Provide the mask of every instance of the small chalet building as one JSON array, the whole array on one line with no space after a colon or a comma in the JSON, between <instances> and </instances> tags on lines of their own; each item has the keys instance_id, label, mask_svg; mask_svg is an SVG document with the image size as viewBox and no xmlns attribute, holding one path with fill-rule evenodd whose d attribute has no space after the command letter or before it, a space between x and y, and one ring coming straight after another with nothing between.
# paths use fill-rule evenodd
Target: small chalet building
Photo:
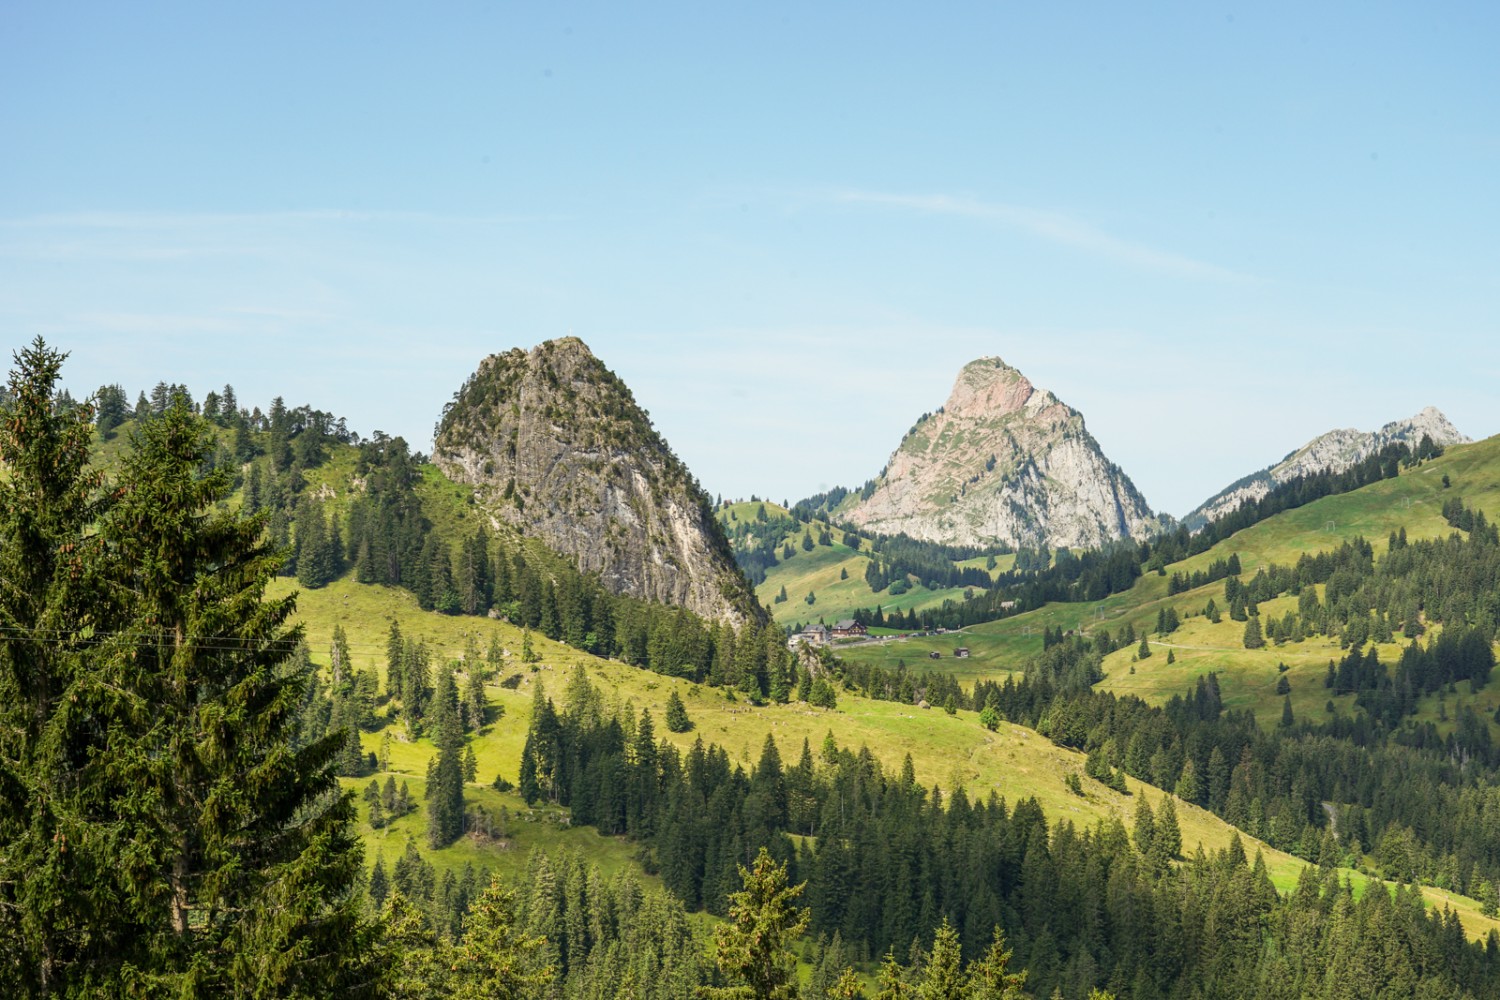
<instances>
[{"instance_id":1,"label":"small chalet building","mask_svg":"<svg viewBox=\"0 0 1500 1000\"><path fill-rule=\"evenodd\" d=\"M969 648L965 647L957 647L954 652L954 656L957 658L969 658L970 654Z\"/></svg>"},{"instance_id":2,"label":"small chalet building","mask_svg":"<svg viewBox=\"0 0 1500 1000\"><path fill-rule=\"evenodd\" d=\"M823 624L814 624L806 627L800 632L793 635L788 644L791 648L804 643L815 647L826 646L830 641L829 629Z\"/></svg>"},{"instance_id":3,"label":"small chalet building","mask_svg":"<svg viewBox=\"0 0 1500 1000\"><path fill-rule=\"evenodd\" d=\"M831 632L832 638L842 638L862 636L867 635L867 627L853 620L841 620L834 625Z\"/></svg>"}]
</instances>

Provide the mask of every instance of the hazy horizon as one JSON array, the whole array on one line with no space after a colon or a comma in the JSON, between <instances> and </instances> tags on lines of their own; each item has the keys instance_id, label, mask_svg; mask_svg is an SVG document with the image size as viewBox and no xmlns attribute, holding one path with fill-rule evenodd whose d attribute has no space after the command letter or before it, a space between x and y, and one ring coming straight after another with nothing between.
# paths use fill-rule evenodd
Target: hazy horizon
<instances>
[{"instance_id":1,"label":"hazy horizon","mask_svg":"<svg viewBox=\"0 0 1500 1000\"><path fill-rule=\"evenodd\" d=\"M631 388L638 404L649 413L656 428L684 461L710 495L721 496L725 499L747 499L752 496L783 502L795 503L800 500L838 486L855 489L877 474L900 440L905 428L897 432L888 449L883 453L878 465L873 466L865 473L856 477L837 481L821 480L817 484L794 489L784 489L780 492L759 488L732 490L719 489L711 482L705 479L690 456L674 444L672 434L661 424L651 399L645 398L632 384ZM1250 474L1275 464L1304 444L1321 434L1345 425L1326 427L1316 431L1311 431L1302 439L1290 443L1279 452L1258 457L1247 456L1248 465L1232 479ZM365 427L351 420L348 425L350 430L366 438L377 431L405 437L413 449L427 453L431 451L432 441L431 429L413 434L401 430L383 426ZM1233 480L1227 479L1205 488L1197 500L1180 509L1168 509L1155 505L1150 494L1127 466L1120 466L1142 492L1155 513L1181 518L1203 501L1208 499ZM114 383L114 379L83 384L68 375L76 373L74 364L65 365L63 384L76 398L82 398L100 385ZM248 409L259 408L262 412L266 411L273 396L264 399L247 397L241 383L228 379L229 384L233 384L241 407ZM219 391L225 383L211 380L203 384L184 383L200 404L207 391ZM1377 430L1385 424L1415 416L1423 407L1419 407L1408 413L1397 414L1369 426L1358 426L1351 429L1368 432ZM280 393L288 406L310 405L318 409L330 410L327 405L316 400L285 397L285 393ZM924 410L912 412L908 424L914 423L922 413L937 409L946 400L947 392L947 388L937 397ZM1073 405L1064 392L1059 392L1056 387L1042 384L1032 379L1037 388L1050 390L1064 402ZM136 392L150 392L151 385L123 385L133 402ZM1465 428L1459 425L1459 430L1477 441L1490 435L1473 435ZM1098 440L1100 436L1084 412L1085 422L1091 432ZM335 408L331 410L335 417L350 418L347 412ZM441 408L441 403L434 412L433 423L437 421ZM1106 457L1121 464L1106 448ZM1452 420L1453 416L1440 406L1436 407ZM526 350L536 345L512 345ZM66 350L67 346L54 343L51 345ZM611 367L609 358L601 357L605 364ZM790 421L795 423L796 414L789 414ZM956 368L952 374L955 379L958 373ZM870 442L872 447L878 443Z\"/></svg>"}]
</instances>

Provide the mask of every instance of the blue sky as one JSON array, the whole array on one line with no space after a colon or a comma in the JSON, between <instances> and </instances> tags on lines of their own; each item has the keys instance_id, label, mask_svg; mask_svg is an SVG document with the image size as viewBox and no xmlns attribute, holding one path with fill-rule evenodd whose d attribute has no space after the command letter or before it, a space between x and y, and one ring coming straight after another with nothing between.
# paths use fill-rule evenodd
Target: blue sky
<instances>
[{"instance_id":1,"label":"blue sky","mask_svg":"<svg viewBox=\"0 0 1500 1000\"><path fill-rule=\"evenodd\" d=\"M1436 404L1474 438L1500 432L1500 113L1499 8L1492 4L727 5L65 4L10 2L0 14L0 338L14 347L38 334L73 354L66 376L75 393L118 380L132 393L165 378L202 392L231 381L243 401L309 403L428 447L440 407L485 354L575 333L618 372L710 492L791 499L874 475L916 416L941 404L963 362L997 354L1086 414L1090 429L1156 508L1179 515L1222 486L1335 425L1368 429Z\"/></svg>"}]
</instances>

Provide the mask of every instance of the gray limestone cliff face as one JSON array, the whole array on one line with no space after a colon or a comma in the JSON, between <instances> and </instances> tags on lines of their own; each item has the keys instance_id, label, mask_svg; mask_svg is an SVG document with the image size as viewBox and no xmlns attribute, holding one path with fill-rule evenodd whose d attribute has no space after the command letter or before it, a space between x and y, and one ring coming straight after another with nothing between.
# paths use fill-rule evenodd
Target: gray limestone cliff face
<instances>
[{"instance_id":1,"label":"gray limestone cliff face","mask_svg":"<svg viewBox=\"0 0 1500 1000\"><path fill-rule=\"evenodd\" d=\"M1244 503L1258 501L1278 486L1295 478L1325 471L1343 472L1391 443L1404 443L1415 449L1425 435L1443 447L1470 442L1438 409L1429 406L1412 417L1388 423L1376 431L1364 432L1349 428L1332 430L1310 441L1276 464L1244 478L1221 491L1183 518L1183 523L1192 530L1232 512Z\"/></svg>"},{"instance_id":2,"label":"gray limestone cliff face","mask_svg":"<svg viewBox=\"0 0 1500 1000\"><path fill-rule=\"evenodd\" d=\"M837 515L867 530L949 544L982 545L1096 547L1120 537L1145 538L1157 525L1147 503L1126 475L1105 457L1077 412L997 358L983 358L964 366L944 407L923 419L906 435L866 499L854 493Z\"/></svg>"},{"instance_id":3,"label":"gray limestone cliff face","mask_svg":"<svg viewBox=\"0 0 1500 1000\"><path fill-rule=\"evenodd\" d=\"M711 502L639 408L628 388L575 337L543 343L529 352L518 349L487 357L446 408L435 439L433 460L451 480L471 485L489 513L575 560L583 572L595 572L612 592L683 607L705 617L741 623L758 614L754 599L711 512Z\"/></svg>"}]
</instances>

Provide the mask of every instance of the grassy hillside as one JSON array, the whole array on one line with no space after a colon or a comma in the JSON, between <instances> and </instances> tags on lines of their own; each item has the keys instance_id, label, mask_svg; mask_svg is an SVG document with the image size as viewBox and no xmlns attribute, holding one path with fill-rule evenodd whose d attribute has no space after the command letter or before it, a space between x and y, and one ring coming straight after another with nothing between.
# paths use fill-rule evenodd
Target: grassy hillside
<instances>
[{"instance_id":1,"label":"grassy hillside","mask_svg":"<svg viewBox=\"0 0 1500 1000\"><path fill-rule=\"evenodd\" d=\"M841 746L866 746L891 770L909 753L919 782L950 790L962 783L972 797L996 793L1011 801L1034 796L1052 820L1068 819L1084 827L1111 816L1129 825L1136 801L1084 776L1084 756L1057 746L1030 729L1004 724L994 734L981 727L974 712L947 713L841 694L838 709L829 711L796 704L755 708L728 700L720 691L596 658L533 634L532 640L542 659L536 670L519 662L520 630L496 620L455 618L420 610L406 592L344 581L299 596L299 616L316 660L325 664L335 624L347 630L356 667L384 670L384 638L392 619L404 634L427 641L438 659L459 659L471 634L483 649L495 635L507 653L498 681L486 694L504 713L475 738L480 778L465 794L496 813L503 806L509 817L505 838L484 844L468 838L438 852L425 849L425 819L420 809L382 831L362 827L371 859L378 851L389 863L411 839L440 871L466 864L514 870L531 847L571 847L610 870L635 863L636 846L622 839L601 837L589 830L567 828L559 810L528 810L520 799L486 787L497 773L514 782L536 685L556 699L574 665L582 665L609 702L636 711L647 707L660 719L668 692L676 689L696 727L686 735L657 731L684 751L698 738L725 746L732 758L749 768L770 732L785 758L798 756L804 739L815 747L830 733ZM1213 814L1178 801L1185 852L1223 848L1235 830ZM427 761L436 751L427 739L406 742L392 725L391 770L420 800ZM1305 863L1246 837L1247 850L1262 850L1277 886L1290 888ZM1500 925L1481 917L1474 903L1454 897L1451 902L1476 936ZM1130 790L1158 805L1163 792L1130 779ZM363 733L365 749L376 752L384 733ZM1080 776L1085 795L1074 795L1065 785L1069 774ZM356 789L369 782L367 777L346 782ZM1445 899L1434 890L1429 897L1439 906ZM285 581L276 584L278 593L293 589Z\"/></svg>"},{"instance_id":2,"label":"grassy hillside","mask_svg":"<svg viewBox=\"0 0 1500 1000\"><path fill-rule=\"evenodd\" d=\"M983 730L972 713L948 714L841 694L839 709L831 712L798 704L754 709L719 692L593 657L533 635L543 661L536 670L519 663L520 631L500 621L424 613L407 591L355 584L347 579L300 595L300 613L315 660L324 664L335 624L348 631L356 667L374 667L383 678L385 634L393 619L409 637L425 639L440 659L460 659L470 637L483 649L494 635L508 651L505 668L486 694L503 714L475 738L480 780L468 788L469 799L506 818L500 836L486 843L467 838L442 851L426 851L422 810L379 830L362 827L371 854L393 861L411 840L443 871L468 864L516 870L532 847L576 849L608 870L637 866L637 845L568 826L560 810L529 810L521 800L488 787L497 774L514 781L536 686L556 696L572 667L582 664L607 697L636 711L648 706L660 719L668 692L676 688L698 728L687 735L664 734L684 749L698 736L721 745L748 768L770 732L786 757L796 758L804 739L815 746L830 732L841 746L866 746L891 770L909 753L919 781L951 790L962 783L972 796L1036 797L1050 817L1088 825L1110 816L1129 822L1135 801L1083 776L1083 757L1017 726ZM1210 595L1222 596L1222 583L1169 597L1166 577L1148 573L1129 591L1092 604L1059 605L951 634L840 649L841 655L953 672L966 682L1021 668L1042 646L1042 630L1151 629L1159 609L1169 603L1186 622L1170 639L1175 664L1167 665L1165 644L1139 662L1129 647L1106 659L1104 688L1159 702L1189 688L1197 675L1216 670L1228 707L1249 707L1268 726L1280 718L1281 698L1274 693L1279 664L1285 663L1297 717L1316 718L1328 700L1321 678L1338 647L1324 639L1248 653L1239 642L1243 625L1227 620L1214 626L1197 614ZM1190 571L1236 552L1248 576L1265 561L1293 562L1300 553L1320 551L1362 533L1382 552L1388 532L1402 526L1413 539L1448 534L1439 512L1443 499L1456 495L1494 515L1500 500L1500 441L1462 447L1401 477L1272 518L1167 571ZM899 597L872 594L864 579L870 541L847 548L842 533L816 521L789 529L793 555L772 567L759 595L780 621L838 620L857 607L924 608L962 597L962 590L915 587ZM443 538L462 537L481 521L470 492L426 465L417 488L424 514ZM306 473L307 487L337 512L346 509L355 481L355 449L338 445L324 464ZM420 802L431 743L404 740L392 725L391 769ZM1185 850L1222 848L1235 831L1210 813L1179 803ZM1464 691L1424 703L1421 716L1436 719L1467 699L1487 714L1500 704L1500 679L1474 695ZM1304 862L1262 846L1278 886L1290 887ZM1472 934L1495 927L1467 900L1455 903ZM814 539L827 528L833 542L804 552L799 542L809 526ZM756 504L727 507L720 517L755 517ZM100 450L104 463L118 462L121 446L114 441ZM377 751L385 732L363 734L366 750ZM1085 795L1071 794L1065 782L1071 774L1081 777ZM1130 788L1156 802L1162 792L1130 781ZM1339 711L1353 711L1353 695L1334 700ZM1283 601L1263 603L1263 614L1281 614ZM973 652L965 661L951 655L961 644ZM1392 643L1380 653L1389 663L1398 650ZM784 585L790 600L772 603ZM767 504L769 517L787 512ZM1448 897L1428 889L1434 903Z\"/></svg>"},{"instance_id":3,"label":"grassy hillside","mask_svg":"<svg viewBox=\"0 0 1500 1000\"><path fill-rule=\"evenodd\" d=\"M1016 641L996 642L980 638L982 626L974 626L960 631L920 636L912 635L883 637L877 642L834 646L834 653L840 660L851 663L871 663L889 669L905 666L908 671L929 671L953 674L964 687L981 678L995 678L1020 669L1026 658L1042 649L1040 630L1034 638L1023 634L1016 637ZM954 656L959 647L970 649L969 657L960 659Z\"/></svg>"},{"instance_id":4,"label":"grassy hillside","mask_svg":"<svg viewBox=\"0 0 1500 1000\"><path fill-rule=\"evenodd\" d=\"M963 601L966 588L949 586L931 590L917 580L907 592L893 595L888 588L878 593L870 589L865 576L875 543L862 535L858 550L842 544L844 533L825 520L795 521L790 510L768 501L729 504L718 509L717 516L733 540L737 526L754 522L762 505L769 519L787 518L786 530L777 534L773 542L779 561L767 570L766 579L755 588L758 597L777 623L787 628L796 623L833 622L852 616L857 610L881 607L885 612L934 609L947 600ZM832 544L805 551L800 544L805 530L816 541L824 530L831 534ZM1015 555L997 555L992 577L1011 568ZM985 557L959 561L954 565L984 569ZM791 543L791 558L781 558L782 545ZM784 603L775 600L784 588L788 598ZM806 603L808 593L815 594L815 603ZM747 543L736 539L737 548Z\"/></svg>"},{"instance_id":5,"label":"grassy hillside","mask_svg":"<svg viewBox=\"0 0 1500 1000\"><path fill-rule=\"evenodd\" d=\"M1327 718L1326 706L1331 700L1337 712L1356 713L1355 694L1335 695L1323 685L1328 663L1342 658L1347 651L1324 635L1302 642L1247 651L1243 645L1244 623L1224 619L1216 625L1201 616L1190 619L1168 638L1150 638L1151 657L1137 661L1135 646L1113 652L1104 661L1105 678L1098 687L1119 694L1132 694L1158 705L1190 689L1200 675L1217 672L1225 708L1252 710L1261 726L1275 726L1281 718L1283 697L1274 691L1283 666L1291 688L1290 696L1295 718L1316 722ZM1487 718L1500 706L1500 674L1477 692L1471 693L1465 682L1452 694L1441 693L1424 699L1416 720L1434 722L1445 734L1460 706L1470 705ZM1399 638L1391 643L1372 644L1385 664L1395 664L1406 641ZM1296 607L1296 599L1286 597L1261 604L1262 617L1282 614ZM1170 650L1175 663L1165 662Z\"/></svg>"},{"instance_id":6,"label":"grassy hillside","mask_svg":"<svg viewBox=\"0 0 1500 1000\"><path fill-rule=\"evenodd\" d=\"M1475 443L1450 447L1444 455L1398 476L1343 495L1324 498L1301 508L1285 512L1242 531L1204 553L1179 563L1173 570L1198 570L1231 552L1238 552L1246 574L1269 562L1292 563L1304 552L1311 553L1334 548L1344 539L1362 535L1374 544L1379 555L1390 533L1404 526L1410 539L1447 536L1452 530L1441 517L1441 504L1451 496L1461 497L1467 505L1484 510L1489 516L1500 510L1500 436ZM1446 475L1451 485L1442 485Z\"/></svg>"},{"instance_id":7,"label":"grassy hillside","mask_svg":"<svg viewBox=\"0 0 1500 1000\"><path fill-rule=\"evenodd\" d=\"M917 662L934 649L944 654L940 668L970 680L1019 669L1042 648L1042 633L1047 628L1089 632L1103 626L1115 634L1128 623L1137 634L1153 629L1159 609L1170 605L1184 619L1201 612L1211 596L1223 604L1223 582L1169 596L1168 579L1172 573L1204 570L1214 562L1238 553L1246 580L1268 563L1293 564L1303 554L1335 549L1346 540L1360 535L1372 543L1378 559L1385 552L1389 534L1404 527L1410 540L1447 536L1453 531L1440 514L1442 502L1456 495L1493 518L1500 509L1500 436L1450 449L1445 455L1392 479L1282 513L1242 531L1199 554L1166 567L1165 575L1147 573L1129 590L1092 603L1050 604L1035 611L966 628L961 635L908 640L899 647L851 650L840 655ZM1226 621L1209 633L1206 621L1187 626L1173 638L1182 646L1204 646L1193 659L1203 669L1238 670L1243 624ZM1244 656L1246 664L1283 660L1293 667L1315 664L1325 670L1330 647L1321 639ZM1135 681L1144 693L1169 695L1183 689L1172 677L1193 678L1179 661L1177 674L1157 682ZM1164 655L1138 667L1137 673L1153 674L1164 668ZM962 644L973 651L968 661L950 660L951 649ZM1111 684L1115 683L1121 652L1111 657ZM1399 651L1395 646L1380 651L1384 661ZM1275 603L1268 608L1281 614L1287 608ZM1281 712L1279 698L1266 711ZM1183 662L1184 650L1175 653Z\"/></svg>"}]
</instances>

